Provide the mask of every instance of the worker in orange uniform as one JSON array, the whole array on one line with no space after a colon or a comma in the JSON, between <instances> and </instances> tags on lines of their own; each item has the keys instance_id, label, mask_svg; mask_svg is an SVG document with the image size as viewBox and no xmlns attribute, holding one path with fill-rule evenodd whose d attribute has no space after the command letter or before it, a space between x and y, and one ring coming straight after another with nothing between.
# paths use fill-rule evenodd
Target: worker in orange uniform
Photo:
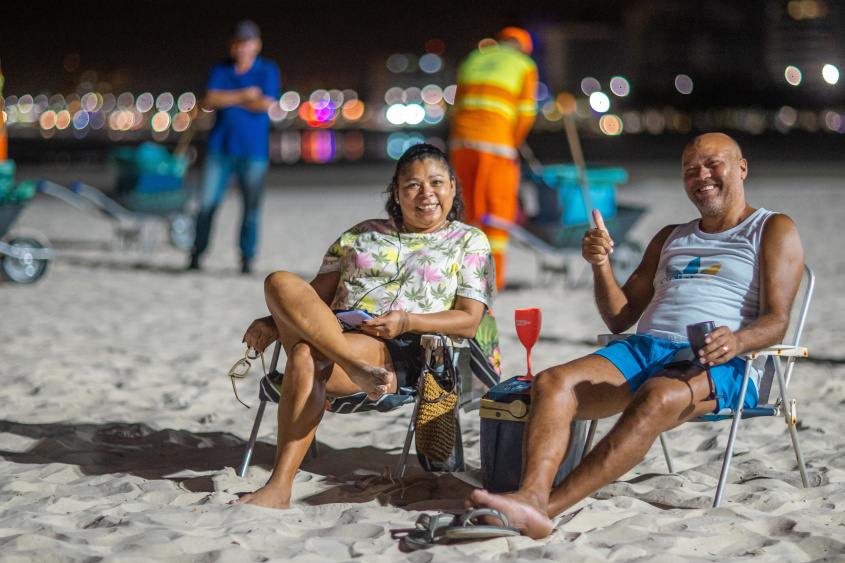
<instances>
[{"instance_id":1,"label":"worker in orange uniform","mask_svg":"<svg viewBox=\"0 0 845 563\"><path fill-rule=\"evenodd\" d=\"M508 26L497 34L498 43L487 46L483 44L469 55L459 68L450 139L451 160L461 184L467 208L467 222L479 224L482 215L489 214L511 221L516 220L520 173L518 148L526 137L535 119L537 108L534 98L537 82L537 66L529 56L533 49L532 39L526 30ZM506 276L506 254L509 238L507 231L482 225L491 245L495 262L497 289L504 289Z\"/></svg>"},{"instance_id":2,"label":"worker in orange uniform","mask_svg":"<svg viewBox=\"0 0 845 563\"><path fill-rule=\"evenodd\" d=\"M3 116L4 104L2 96L2 92L4 84L4 79L2 71L2 67L0 67L0 161L5 161L8 157L8 146L6 124Z\"/></svg>"}]
</instances>

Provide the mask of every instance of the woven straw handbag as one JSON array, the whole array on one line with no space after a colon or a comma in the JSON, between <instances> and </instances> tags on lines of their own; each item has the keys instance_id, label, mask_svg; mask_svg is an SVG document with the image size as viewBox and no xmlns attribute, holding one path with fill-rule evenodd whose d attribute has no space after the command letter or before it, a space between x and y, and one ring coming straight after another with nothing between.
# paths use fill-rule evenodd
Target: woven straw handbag
<instances>
[{"instance_id":1,"label":"woven straw handbag","mask_svg":"<svg viewBox=\"0 0 845 563\"><path fill-rule=\"evenodd\" d=\"M420 402L415 421L415 440L417 452L429 460L440 463L447 462L452 456L456 443L458 425L456 408L458 400L458 378L448 351L443 358L444 367L443 372L432 370L429 365L425 367L423 375L417 383L417 391L420 397Z\"/></svg>"}]
</instances>

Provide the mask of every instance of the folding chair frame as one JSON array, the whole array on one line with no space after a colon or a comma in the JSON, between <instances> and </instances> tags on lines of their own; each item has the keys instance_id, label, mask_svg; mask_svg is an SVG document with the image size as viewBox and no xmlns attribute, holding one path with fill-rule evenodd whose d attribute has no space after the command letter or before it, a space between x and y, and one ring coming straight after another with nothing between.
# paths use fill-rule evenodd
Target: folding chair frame
<instances>
[{"instance_id":1,"label":"folding chair frame","mask_svg":"<svg viewBox=\"0 0 845 563\"><path fill-rule=\"evenodd\" d=\"M453 363L458 371L458 399L456 407L456 416L460 406L466 412L472 409L473 405L477 405L478 401L462 403L461 396L463 378L457 364L462 356L461 351L465 349L467 365L463 367L465 372L468 368L470 350L467 342L457 342L448 337L437 334L426 334L421 336L421 344L424 350L423 367L428 366L432 356L438 347L444 347L451 355ZM415 418L421 402L421 396L414 390L414 408L406 435L403 450L396 468L396 477L404 476L408 456L415 432ZM263 400L259 404L258 409L242 463L237 475L244 477L250 464L267 401ZM273 354L270 366L271 373L276 370L281 349L281 343L277 341ZM316 438L309 448L313 455L317 454Z\"/></svg>"},{"instance_id":2,"label":"folding chair frame","mask_svg":"<svg viewBox=\"0 0 845 563\"><path fill-rule=\"evenodd\" d=\"M799 346L815 285L815 276L813 270L805 264L804 269L807 281L797 323L796 323L791 345L777 345L769 348L747 352L743 356L745 360L745 369L737 405L732 408L721 409L717 414L732 417L732 423L713 506L720 507L734 451L734 446L740 423L743 418L752 418L766 416L783 416L788 428L804 488L809 488L810 484L796 429L797 420L796 401L790 398L787 391L796 358L808 356L807 348ZM779 389L779 398L772 404L765 404L749 409L743 408L744 401L752 370L752 361L761 356L772 358ZM669 471L675 473L672 456L664 433L660 433L660 441ZM593 419L589 428L585 453L590 450L598 421ZM603 345L628 335L599 335L599 344ZM698 418L689 422L707 422L706 418ZM786 363L785 369L782 363L783 358Z\"/></svg>"}]
</instances>

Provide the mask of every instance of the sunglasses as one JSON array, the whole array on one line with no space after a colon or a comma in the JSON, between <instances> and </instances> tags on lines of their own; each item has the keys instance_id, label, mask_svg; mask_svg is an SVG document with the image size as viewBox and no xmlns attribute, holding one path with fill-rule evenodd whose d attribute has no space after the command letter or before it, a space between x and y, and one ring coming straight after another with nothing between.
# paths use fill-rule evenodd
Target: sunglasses
<instances>
[{"instance_id":1,"label":"sunglasses","mask_svg":"<svg viewBox=\"0 0 845 563\"><path fill-rule=\"evenodd\" d=\"M254 360L260 357L264 374L266 377L266 369L264 363L263 353L253 348L248 346L245 354L243 358L237 361L229 371L228 374L230 376L235 396L239 403L248 408L251 408L240 399L237 393L235 382L236 378L240 379L245 377L248 373L251 367L251 363L250 360Z\"/></svg>"}]
</instances>

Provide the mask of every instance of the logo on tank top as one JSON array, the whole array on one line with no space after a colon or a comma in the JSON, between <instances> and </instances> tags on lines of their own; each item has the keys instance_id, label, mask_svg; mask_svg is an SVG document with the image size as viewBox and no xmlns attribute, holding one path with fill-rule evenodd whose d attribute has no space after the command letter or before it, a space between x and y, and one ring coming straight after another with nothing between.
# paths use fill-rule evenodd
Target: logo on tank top
<instances>
[{"instance_id":1,"label":"logo on tank top","mask_svg":"<svg viewBox=\"0 0 845 563\"><path fill-rule=\"evenodd\" d=\"M718 273L722 266L722 264L718 264L704 268L701 267L701 258L699 257L691 260L682 271L669 265L667 265L666 273L667 279L680 279L704 276L714 276Z\"/></svg>"}]
</instances>

